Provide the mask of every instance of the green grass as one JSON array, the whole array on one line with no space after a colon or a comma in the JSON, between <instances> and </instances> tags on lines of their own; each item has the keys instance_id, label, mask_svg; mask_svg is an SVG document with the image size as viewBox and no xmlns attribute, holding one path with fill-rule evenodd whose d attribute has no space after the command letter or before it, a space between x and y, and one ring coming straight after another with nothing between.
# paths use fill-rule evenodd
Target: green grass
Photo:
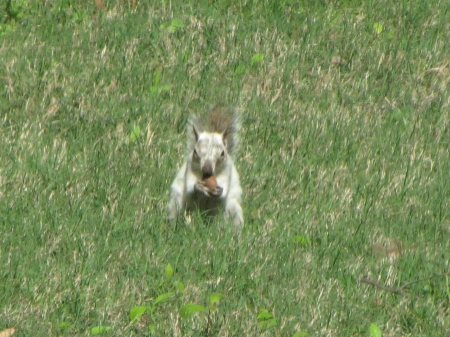
<instances>
[{"instance_id":1,"label":"green grass","mask_svg":"<svg viewBox=\"0 0 450 337\"><path fill-rule=\"evenodd\" d=\"M110 328L104 336L292 336L298 331L314 336L369 336L372 322L387 336L449 336L450 275L432 277L449 272L450 234L450 59L450 5L443 1L289 1L148 1L104 1L105 9L97 9L94 2L14 0L0 6L0 330L15 326L17 336L84 336L101 326ZM205 112L218 101L241 108L244 122L238 166L245 195L245 227L240 236L216 223L207 226L195 217L190 226L174 229L166 226L165 211L169 186L184 156L186 118L192 112ZM210 294L222 294L215 311L202 311L187 317L185 304L210 305ZM145 307L142 316L130 322L130 311L137 306ZM399 288L415 280L399 296L385 287ZM168 298L155 304L157 297L169 293ZM391 255L379 248L391 245ZM360 281L366 277L380 287Z\"/></svg>"}]
</instances>

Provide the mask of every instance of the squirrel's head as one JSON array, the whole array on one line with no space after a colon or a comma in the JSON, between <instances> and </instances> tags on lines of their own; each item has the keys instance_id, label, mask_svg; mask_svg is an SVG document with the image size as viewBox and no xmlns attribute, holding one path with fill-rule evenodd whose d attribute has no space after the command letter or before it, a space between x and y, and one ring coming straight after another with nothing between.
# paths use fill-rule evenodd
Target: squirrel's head
<instances>
[{"instance_id":1,"label":"squirrel's head","mask_svg":"<svg viewBox=\"0 0 450 337\"><path fill-rule=\"evenodd\" d=\"M192 169L205 178L213 175L217 175L222 169L226 167L226 162L232 154L236 147L238 142L238 131L240 126L238 114L232 109L217 106L213 108L209 116L201 120L195 116L191 116L188 131L188 148L190 152L189 156L191 156Z\"/></svg>"},{"instance_id":2,"label":"squirrel's head","mask_svg":"<svg viewBox=\"0 0 450 337\"><path fill-rule=\"evenodd\" d=\"M193 126L193 130L196 141L192 154L192 165L201 171L203 178L206 178L216 174L216 171L222 169L227 159L226 139L223 134L204 132L199 132Z\"/></svg>"}]
</instances>

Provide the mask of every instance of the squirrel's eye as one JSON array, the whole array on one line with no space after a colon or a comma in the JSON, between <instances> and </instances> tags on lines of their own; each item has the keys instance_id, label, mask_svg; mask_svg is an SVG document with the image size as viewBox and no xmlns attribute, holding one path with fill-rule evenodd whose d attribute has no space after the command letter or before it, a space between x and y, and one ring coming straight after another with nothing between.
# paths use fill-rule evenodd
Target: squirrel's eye
<instances>
[{"instance_id":1,"label":"squirrel's eye","mask_svg":"<svg viewBox=\"0 0 450 337\"><path fill-rule=\"evenodd\" d=\"M223 157L225 154L224 150L223 152L222 150L221 156Z\"/></svg>"}]
</instances>

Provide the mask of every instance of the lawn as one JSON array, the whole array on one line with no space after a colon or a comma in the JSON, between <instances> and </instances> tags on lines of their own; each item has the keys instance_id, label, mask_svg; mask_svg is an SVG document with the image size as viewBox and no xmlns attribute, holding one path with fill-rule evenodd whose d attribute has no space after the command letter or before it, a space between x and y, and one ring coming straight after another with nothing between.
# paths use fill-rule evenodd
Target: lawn
<instances>
[{"instance_id":1,"label":"lawn","mask_svg":"<svg viewBox=\"0 0 450 337\"><path fill-rule=\"evenodd\" d=\"M0 5L0 331L15 327L14 336L334 336L450 336L450 43L450 2L435 0L238 1L50 0L8 0ZM169 187L185 156L186 123L190 114L203 115L218 102L238 108L242 114L241 146L235 159L244 192L245 228L240 232L222 224L220 217L209 225L194 215L190 223L173 228L165 221Z\"/></svg>"}]
</instances>

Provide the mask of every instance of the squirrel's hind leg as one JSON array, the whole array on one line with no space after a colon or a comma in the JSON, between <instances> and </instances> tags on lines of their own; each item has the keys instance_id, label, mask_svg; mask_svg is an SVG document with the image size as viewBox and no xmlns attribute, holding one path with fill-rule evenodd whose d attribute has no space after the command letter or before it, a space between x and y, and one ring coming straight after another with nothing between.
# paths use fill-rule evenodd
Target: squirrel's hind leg
<instances>
[{"instance_id":1,"label":"squirrel's hind leg","mask_svg":"<svg viewBox=\"0 0 450 337\"><path fill-rule=\"evenodd\" d=\"M186 163L180 170L177 175L171 186L170 193L170 199L167 208L167 219L170 224L175 224L178 217L181 212L185 207L185 199L186 195L185 190L184 174L186 170Z\"/></svg>"},{"instance_id":2,"label":"squirrel's hind leg","mask_svg":"<svg viewBox=\"0 0 450 337\"><path fill-rule=\"evenodd\" d=\"M244 223L242 207L241 206L239 200L232 198L227 200L225 207L225 217L226 219L230 219L236 227L241 228L243 227L243 223Z\"/></svg>"}]
</instances>

